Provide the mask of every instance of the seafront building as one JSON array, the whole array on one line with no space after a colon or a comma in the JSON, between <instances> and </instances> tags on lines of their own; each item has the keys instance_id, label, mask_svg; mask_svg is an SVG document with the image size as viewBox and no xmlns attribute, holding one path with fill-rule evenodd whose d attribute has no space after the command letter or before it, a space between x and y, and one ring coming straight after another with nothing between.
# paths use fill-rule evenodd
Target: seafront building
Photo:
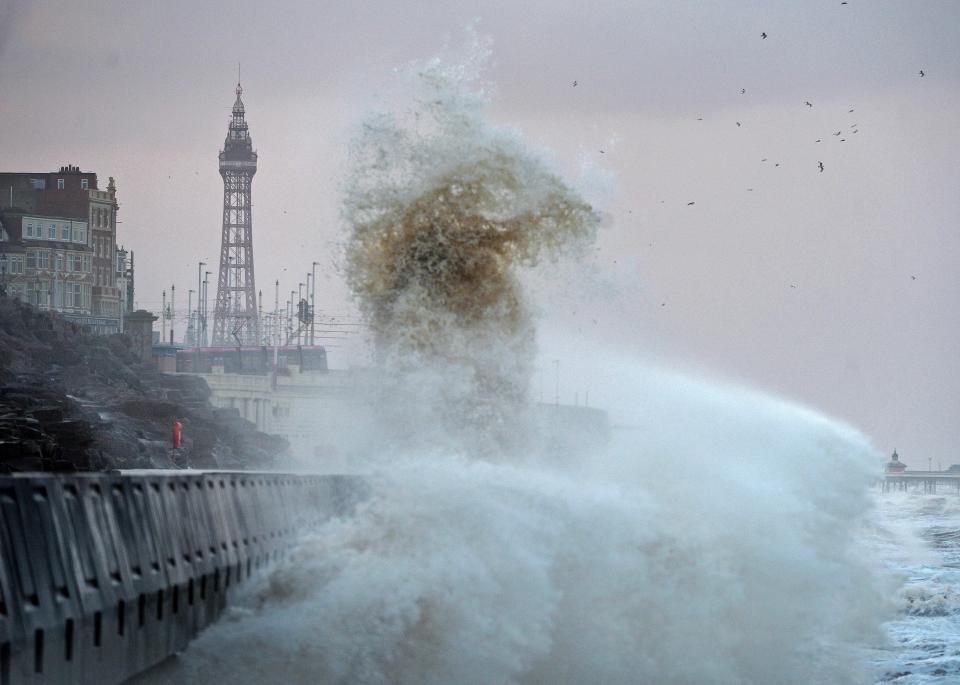
<instances>
[{"instance_id":1,"label":"seafront building","mask_svg":"<svg viewBox=\"0 0 960 685\"><path fill-rule=\"evenodd\" d=\"M0 173L0 285L8 295L41 308L60 312L69 320L87 327L96 334L108 334L122 331L122 314L132 306L132 293L122 293L132 285L132 261L128 264L124 256L122 281L118 284L118 269L116 235L118 205L115 180L111 177L106 189L99 189L97 173L81 171L78 167L70 165L53 172L24 172Z\"/></svg>"}]
</instances>

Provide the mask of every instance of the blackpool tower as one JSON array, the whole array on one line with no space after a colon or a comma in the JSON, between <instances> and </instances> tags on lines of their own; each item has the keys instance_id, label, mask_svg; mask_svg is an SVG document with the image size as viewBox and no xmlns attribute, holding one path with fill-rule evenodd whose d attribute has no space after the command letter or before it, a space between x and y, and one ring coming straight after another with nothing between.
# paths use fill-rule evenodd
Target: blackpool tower
<instances>
[{"instance_id":1,"label":"blackpool tower","mask_svg":"<svg viewBox=\"0 0 960 685\"><path fill-rule=\"evenodd\" d=\"M254 260L252 240L251 185L257 166L257 154L253 149L241 97L243 88L237 83L236 97L223 150L219 154L219 170L224 182L222 238L212 341L213 346L250 346L259 344L259 326L254 275Z\"/></svg>"}]
</instances>

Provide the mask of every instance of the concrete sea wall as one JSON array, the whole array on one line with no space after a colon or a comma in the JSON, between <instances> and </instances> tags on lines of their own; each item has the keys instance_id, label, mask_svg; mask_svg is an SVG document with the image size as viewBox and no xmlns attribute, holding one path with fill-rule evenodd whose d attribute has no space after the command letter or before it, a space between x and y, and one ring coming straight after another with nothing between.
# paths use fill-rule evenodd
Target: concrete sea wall
<instances>
[{"instance_id":1,"label":"concrete sea wall","mask_svg":"<svg viewBox=\"0 0 960 685\"><path fill-rule=\"evenodd\" d=\"M117 683L147 669L181 649L224 610L230 591L292 547L299 531L350 511L366 492L363 482L355 477L246 472L134 471L62 476L29 474L0 477L0 685L23 683Z\"/></svg>"}]
</instances>

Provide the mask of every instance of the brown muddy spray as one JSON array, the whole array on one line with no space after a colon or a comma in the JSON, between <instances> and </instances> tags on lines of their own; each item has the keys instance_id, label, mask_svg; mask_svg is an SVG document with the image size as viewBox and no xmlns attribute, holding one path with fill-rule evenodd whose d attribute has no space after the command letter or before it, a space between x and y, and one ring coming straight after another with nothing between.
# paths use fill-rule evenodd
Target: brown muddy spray
<instances>
[{"instance_id":1,"label":"brown muddy spray","mask_svg":"<svg viewBox=\"0 0 960 685\"><path fill-rule=\"evenodd\" d=\"M535 350L533 317L518 280L518 272L584 249L592 243L600 216L545 163L525 148L516 134L493 127L480 116L485 97L477 88L476 69L449 70L437 60L420 66L413 79L420 94L413 111L402 116L379 116L367 122L353 144L353 170L346 186L345 216L350 230L346 252L346 279L372 329L377 357L384 374L385 405L401 427L438 446L490 456L522 446L522 429Z\"/></svg>"}]
</instances>

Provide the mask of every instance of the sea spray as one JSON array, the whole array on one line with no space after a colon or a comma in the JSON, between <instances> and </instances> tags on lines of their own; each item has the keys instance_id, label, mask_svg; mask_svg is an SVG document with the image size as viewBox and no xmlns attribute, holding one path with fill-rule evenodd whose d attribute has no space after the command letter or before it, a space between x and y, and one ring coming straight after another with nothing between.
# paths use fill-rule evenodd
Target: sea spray
<instances>
[{"instance_id":1,"label":"sea spray","mask_svg":"<svg viewBox=\"0 0 960 685\"><path fill-rule=\"evenodd\" d=\"M378 114L365 122L352 147L352 170L344 186L344 216L349 229L345 263L347 280L371 328L379 366L383 373L383 405L401 435L416 437L417 449L452 449L493 456L522 447L523 419L535 351L533 318L517 277L518 270L585 249L592 242L600 217L542 159L525 147L517 133L494 127L483 117L484 96L478 75L486 54L482 42L475 41L468 60L451 63L438 58L411 67L406 80L414 96L411 110L403 114Z\"/></svg>"},{"instance_id":2,"label":"sea spray","mask_svg":"<svg viewBox=\"0 0 960 685\"><path fill-rule=\"evenodd\" d=\"M615 400L618 429L611 444L584 451L576 465L512 459L511 429L519 427L531 358L532 322L514 270L590 243L596 215L512 135L485 125L478 110L482 97L457 85L476 70L434 60L424 68L420 104L407 115L369 121L354 150L355 167L347 187L348 277L375 334L378 356L400 401L388 405L391 424L378 448L392 456L369 476L372 496L349 518L331 521L308 533L231 619L212 627L154 681L406 685L653 683L660 685L861 683L869 671L850 646L874 641L884 608L870 559L854 543L876 454L857 432L801 407L751 391L647 367L598 350L612 383L595 391ZM418 438L398 445L401 427Z\"/></svg>"},{"instance_id":3,"label":"sea spray","mask_svg":"<svg viewBox=\"0 0 960 685\"><path fill-rule=\"evenodd\" d=\"M631 401L617 405L618 420L636 429L617 432L608 449L586 454L576 470L432 456L400 459L370 477L373 495L352 517L331 522L306 536L249 603L260 608L207 630L182 659L175 679L197 683L215 677L241 683L509 684L655 683L659 685L865 683L869 669L852 645L879 643L877 627L885 614L871 557L854 544L875 454L860 434L806 409L750 391L607 359Z\"/></svg>"}]
</instances>

